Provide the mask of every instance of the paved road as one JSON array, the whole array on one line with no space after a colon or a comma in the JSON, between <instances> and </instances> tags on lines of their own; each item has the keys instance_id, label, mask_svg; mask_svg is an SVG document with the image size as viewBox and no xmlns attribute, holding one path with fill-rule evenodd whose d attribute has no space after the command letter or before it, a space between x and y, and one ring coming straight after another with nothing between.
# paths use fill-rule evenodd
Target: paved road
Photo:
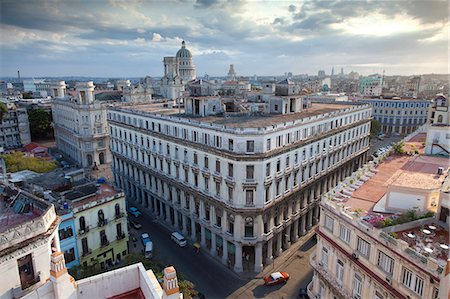
<instances>
[{"instance_id":1,"label":"paved road","mask_svg":"<svg viewBox=\"0 0 450 299\"><path fill-rule=\"evenodd\" d=\"M387 146L394 142L394 143L399 141L405 137L403 136L394 136L390 137L384 137L382 141L375 138L370 140L370 148L369 153L370 155L377 151L379 148Z\"/></svg>"},{"instance_id":2,"label":"paved road","mask_svg":"<svg viewBox=\"0 0 450 299\"><path fill-rule=\"evenodd\" d=\"M183 273L187 279L196 285L196 289L204 294L208 298L225 298L237 289L245 284L247 280L242 279L233 272L212 259L202 252L196 253L190 245L182 248L172 241L170 237L171 231L157 222L153 221L151 215L145 213L141 208L140 210L144 214L137 220L143 227L138 231L131 228L131 233L137 237L139 246L137 251L141 250L142 246L139 240L139 235L144 232L148 232L154 244L154 259L160 262L164 265L173 265L177 271Z\"/></svg>"},{"instance_id":3,"label":"paved road","mask_svg":"<svg viewBox=\"0 0 450 299\"><path fill-rule=\"evenodd\" d=\"M297 250L293 251L289 255L276 260L273 271L286 271L291 274L291 279L284 285L269 287L262 286L262 278L249 279L241 277L204 253L195 253L192 247L188 246L181 248L171 240L170 235L172 231L158 222L153 220L153 216L140 208L142 215L137 221L144 226L139 230L131 229L130 233L134 235L138 240L136 249L134 249L131 241L130 247L132 251L140 252L142 247L139 237L141 233L148 232L154 244L154 259L160 262L164 265L173 265L177 271L183 273L187 279L191 281L196 285L196 289L202 293L208 298L255 298L267 297L272 298L295 298L300 287L305 287L311 281L312 275L312 271L309 262L309 255L315 247L315 239L307 243ZM270 265L266 272L272 272Z\"/></svg>"}]
</instances>

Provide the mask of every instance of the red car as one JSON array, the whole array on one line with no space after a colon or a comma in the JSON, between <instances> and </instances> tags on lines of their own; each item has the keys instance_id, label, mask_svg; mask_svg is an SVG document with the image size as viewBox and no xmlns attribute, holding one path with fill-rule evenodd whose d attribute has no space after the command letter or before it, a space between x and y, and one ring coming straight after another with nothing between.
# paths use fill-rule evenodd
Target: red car
<instances>
[{"instance_id":1,"label":"red car","mask_svg":"<svg viewBox=\"0 0 450 299\"><path fill-rule=\"evenodd\" d=\"M264 277L264 284L267 286L275 285L280 283L287 282L289 279L289 274L285 272L274 272L268 276Z\"/></svg>"}]
</instances>

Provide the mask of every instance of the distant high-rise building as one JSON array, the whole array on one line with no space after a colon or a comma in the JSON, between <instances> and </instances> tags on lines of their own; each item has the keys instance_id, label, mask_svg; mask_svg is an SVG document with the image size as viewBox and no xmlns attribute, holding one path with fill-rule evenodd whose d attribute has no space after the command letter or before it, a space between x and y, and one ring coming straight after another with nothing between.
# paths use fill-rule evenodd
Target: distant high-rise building
<instances>
[{"instance_id":1,"label":"distant high-rise building","mask_svg":"<svg viewBox=\"0 0 450 299\"><path fill-rule=\"evenodd\" d=\"M324 78L325 76L325 71L323 70L319 70L318 73L318 77L320 78Z\"/></svg>"},{"instance_id":2,"label":"distant high-rise building","mask_svg":"<svg viewBox=\"0 0 450 299\"><path fill-rule=\"evenodd\" d=\"M331 76L334 76L334 67L332 67L331 74Z\"/></svg>"},{"instance_id":3,"label":"distant high-rise building","mask_svg":"<svg viewBox=\"0 0 450 299\"><path fill-rule=\"evenodd\" d=\"M342 66L341 68L340 75L343 76L344 76L344 72Z\"/></svg>"}]
</instances>

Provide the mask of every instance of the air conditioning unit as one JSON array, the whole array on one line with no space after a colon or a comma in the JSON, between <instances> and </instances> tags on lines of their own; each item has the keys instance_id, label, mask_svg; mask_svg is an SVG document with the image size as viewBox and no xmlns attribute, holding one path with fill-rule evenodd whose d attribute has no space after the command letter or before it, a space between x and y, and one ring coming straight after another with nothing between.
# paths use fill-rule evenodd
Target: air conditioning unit
<instances>
[{"instance_id":1,"label":"air conditioning unit","mask_svg":"<svg viewBox=\"0 0 450 299\"><path fill-rule=\"evenodd\" d=\"M352 253L352 258L357 259L359 258L359 254L357 252L353 252L355 253Z\"/></svg>"},{"instance_id":2,"label":"air conditioning unit","mask_svg":"<svg viewBox=\"0 0 450 299\"><path fill-rule=\"evenodd\" d=\"M385 280L387 280L385 281L392 285L392 276L387 276Z\"/></svg>"}]
</instances>

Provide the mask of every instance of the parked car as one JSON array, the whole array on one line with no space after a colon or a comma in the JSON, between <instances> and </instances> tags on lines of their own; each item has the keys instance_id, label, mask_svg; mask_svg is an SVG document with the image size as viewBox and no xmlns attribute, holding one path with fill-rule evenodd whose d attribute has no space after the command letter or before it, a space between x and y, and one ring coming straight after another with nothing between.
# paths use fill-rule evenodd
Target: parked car
<instances>
[{"instance_id":1,"label":"parked car","mask_svg":"<svg viewBox=\"0 0 450 299\"><path fill-rule=\"evenodd\" d=\"M148 242L152 242L151 241L150 237L148 233L145 233L141 234L141 240L144 247L145 247Z\"/></svg>"},{"instance_id":2,"label":"parked car","mask_svg":"<svg viewBox=\"0 0 450 299\"><path fill-rule=\"evenodd\" d=\"M275 285L280 283L287 282L289 279L289 274L285 272L274 272L268 276L264 277L264 284L267 286Z\"/></svg>"},{"instance_id":3,"label":"parked car","mask_svg":"<svg viewBox=\"0 0 450 299\"><path fill-rule=\"evenodd\" d=\"M130 207L129 209L129 213L135 217L137 218L138 217L142 214L141 213L136 207Z\"/></svg>"},{"instance_id":4,"label":"parked car","mask_svg":"<svg viewBox=\"0 0 450 299\"><path fill-rule=\"evenodd\" d=\"M139 223L135 221L130 221L130 226L133 227L133 228L138 230L142 228L142 225Z\"/></svg>"}]
</instances>

